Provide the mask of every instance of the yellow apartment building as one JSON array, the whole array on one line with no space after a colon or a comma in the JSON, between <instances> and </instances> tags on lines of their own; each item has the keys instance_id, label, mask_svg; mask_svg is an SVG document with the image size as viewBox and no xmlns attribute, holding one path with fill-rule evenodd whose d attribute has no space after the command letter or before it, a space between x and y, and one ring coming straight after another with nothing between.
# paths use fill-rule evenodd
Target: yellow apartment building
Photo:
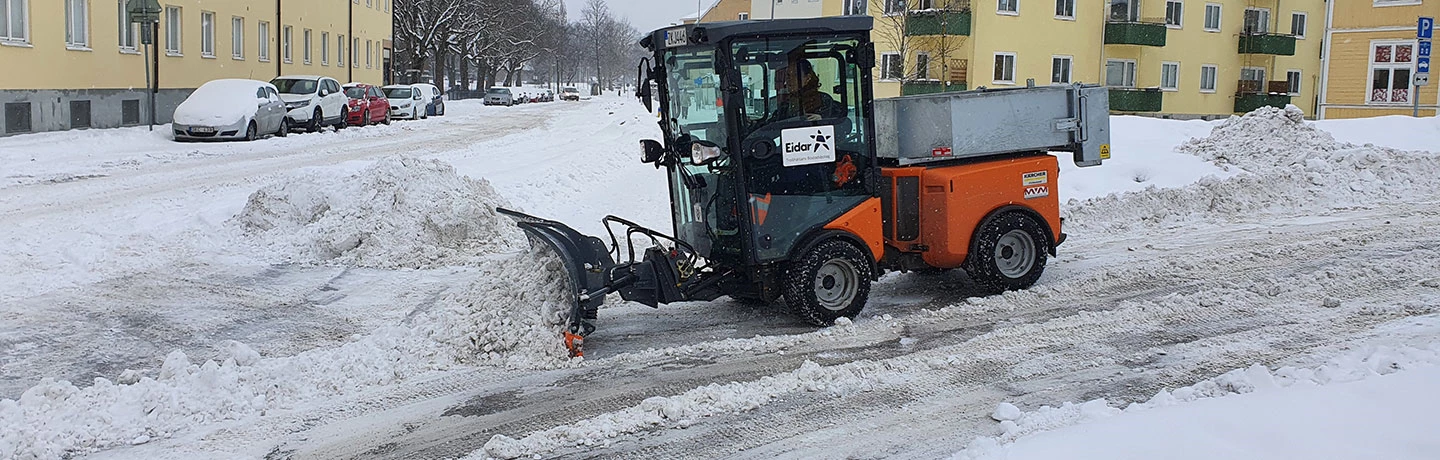
<instances>
[{"instance_id":1,"label":"yellow apartment building","mask_svg":"<svg viewBox=\"0 0 1440 460\"><path fill-rule=\"evenodd\" d=\"M877 46L876 97L884 97L972 89L1084 82L1111 86L1111 108L1118 113L1140 113L1179 118L1209 118L1247 112L1260 106L1294 104L1313 117L1316 113L1321 78L1320 65L1326 3L1320 0L787 0L720 0L701 21L735 20L743 10L750 19L787 18L864 14L875 17L873 40Z\"/></svg>"},{"instance_id":2,"label":"yellow apartment building","mask_svg":"<svg viewBox=\"0 0 1440 460\"><path fill-rule=\"evenodd\" d=\"M1430 85L1419 87L1418 94L1411 83L1415 72L1419 43L1416 37L1418 17L1440 18L1440 0L1330 0L1327 13L1329 27L1326 36L1325 77L1321 88L1320 117L1329 119L1366 117L1388 115L1411 115L1417 101L1420 116L1435 116L1440 103L1439 83L1432 79Z\"/></svg>"},{"instance_id":3,"label":"yellow apartment building","mask_svg":"<svg viewBox=\"0 0 1440 460\"><path fill-rule=\"evenodd\" d=\"M155 118L158 123L168 123L175 107L202 83L219 78L246 78L267 81L279 75L325 75L343 82L384 83L387 79L392 37L392 0L159 0L162 11L156 30L158 73ZM0 103L4 106L0 135L81 128L101 128L143 124L150 120L146 78L148 63L138 24L126 23L127 0L0 0L0 61L11 71L0 74Z\"/></svg>"}]
</instances>

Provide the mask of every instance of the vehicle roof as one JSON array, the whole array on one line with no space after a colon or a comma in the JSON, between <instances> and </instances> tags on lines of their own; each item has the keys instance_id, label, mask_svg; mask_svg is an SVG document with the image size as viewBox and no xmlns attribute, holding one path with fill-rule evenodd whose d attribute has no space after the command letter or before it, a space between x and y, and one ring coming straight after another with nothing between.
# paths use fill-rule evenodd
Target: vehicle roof
<instances>
[{"instance_id":1,"label":"vehicle roof","mask_svg":"<svg viewBox=\"0 0 1440 460\"><path fill-rule=\"evenodd\" d=\"M283 79L306 80L318 80L324 78L328 78L332 79L334 78L321 76L313 75L282 75L273 79Z\"/></svg>"},{"instance_id":2,"label":"vehicle roof","mask_svg":"<svg viewBox=\"0 0 1440 460\"><path fill-rule=\"evenodd\" d=\"M658 29L645 36L640 42L641 46L653 51L656 45L665 49L666 32L684 28L686 32L688 45L713 44L734 36L781 35L815 33L823 33L870 32L873 27L873 18L869 16L829 17L797 19L784 19L757 21L734 21L693 24L674 26Z\"/></svg>"},{"instance_id":3,"label":"vehicle roof","mask_svg":"<svg viewBox=\"0 0 1440 460\"><path fill-rule=\"evenodd\" d=\"M387 85L382 87L382 89L413 89L415 85L403 84L393 84L391 85Z\"/></svg>"},{"instance_id":4,"label":"vehicle roof","mask_svg":"<svg viewBox=\"0 0 1440 460\"><path fill-rule=\"evenodd\" d=\"M352 83L347 83L341 86L346 88L355 87L374 87L375 85L368 84L364 83L350 82Z\"/></svg>"}]
</instances>

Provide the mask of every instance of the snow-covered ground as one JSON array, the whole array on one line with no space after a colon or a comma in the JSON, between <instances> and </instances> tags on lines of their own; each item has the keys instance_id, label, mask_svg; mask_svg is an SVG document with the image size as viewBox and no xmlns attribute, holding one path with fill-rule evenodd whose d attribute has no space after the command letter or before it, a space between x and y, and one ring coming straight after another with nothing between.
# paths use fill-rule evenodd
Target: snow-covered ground
<instances>
[{"instance_id":1,"label":"snow-covered ground","mask_svg":"<svg viewBox=\"0 0 1440 460\"><path fill-rule=\"evenodd\" d=\"M1424 390L1440 384L1440 264L1440 177L1440 124L1434 118L1304 122L1279 109L1213 123L1113 117L1114 159L1097 168L1063 167L1061 185L1068 239L1035 289L975 298L964 275L887 274L860 319L817 331L776 310L721 301L651 308L618 302L605 306L584 360L567 360L555 335L557 267L530 254L523 237L493 206L511 207L600 234L599 218L612 213L659 229L670 227L664 174L638 162L638 139L657 136L654 118L634 102L608 96L575 103L529 104L505 109L456 100L448 117L246 143L178 144L142 128L37 134L0 139L0 249L0 459L92 455L97 458L614 457L774 457L1065 458L1433 458L1440 453L1424 420L1440 403Z\"/></svg>"}]
</instances>

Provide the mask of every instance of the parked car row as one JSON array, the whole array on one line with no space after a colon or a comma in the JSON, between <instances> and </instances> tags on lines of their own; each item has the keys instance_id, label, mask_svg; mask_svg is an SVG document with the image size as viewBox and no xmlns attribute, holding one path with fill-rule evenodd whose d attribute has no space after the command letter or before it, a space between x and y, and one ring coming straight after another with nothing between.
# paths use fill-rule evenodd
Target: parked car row
<instances>
[{"instance_id":1,"label":"parked car row","mask_svg":"<svg viewBox=\"0 0 1440 460\"><path fill-rule=\"evenodd\" d=\"M175 140L252 140L271 134L281 138L294 131L316 132L328 126L338 130L350 126L364 126L375 123L388 124L394 119L416 120L445 114L444 96L436 86L424 83L378 87L361 83L341 84L333 78L318 76L282 76L267 82L245 79L223 79L207 82L195 90L175 111L172 126Z\"/></svg>"},{"instance_id":2,"label":"parked car row","mask_svg":"<svg viewBox=\"0 0 1440 460\"><path fill-rule=\"evenodd\" d=\"M527 103L552 102L556 99L552 90L537 90L532 92L522 91L514 91L510 88L504 87L492 87L487 90L483 100L484 105L495 105L510 106Z\"/></svg>"}]
</instances>

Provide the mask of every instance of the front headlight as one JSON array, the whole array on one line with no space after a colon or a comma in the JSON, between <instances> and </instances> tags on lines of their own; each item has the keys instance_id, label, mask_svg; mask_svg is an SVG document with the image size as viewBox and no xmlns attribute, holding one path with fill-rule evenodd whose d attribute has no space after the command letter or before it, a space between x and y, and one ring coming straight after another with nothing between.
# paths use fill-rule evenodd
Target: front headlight
<instances>
[{"instance_id":1,"label":"front headlight","mask_svg":"<svg viewBox=\"0 0 1440 460\"><path fill-rule=\"evenodd\" d=\"M705 145L700 141L692 143L692 164L698 165L702 165L719 158L722 154L721 148L713 144Z\"/></svg>"},{"instance_id":2,"label":"front headlight","mask_svg":"<svg viewBox=\"0 0 1440 460\"><path fill-rule=\"evenodd\" d=\"M307 106L311 104L311 100L306 100L300 101L295 102L287 103L287 109L292 109L302 108Z\"/></svg>"}]
</instances>

